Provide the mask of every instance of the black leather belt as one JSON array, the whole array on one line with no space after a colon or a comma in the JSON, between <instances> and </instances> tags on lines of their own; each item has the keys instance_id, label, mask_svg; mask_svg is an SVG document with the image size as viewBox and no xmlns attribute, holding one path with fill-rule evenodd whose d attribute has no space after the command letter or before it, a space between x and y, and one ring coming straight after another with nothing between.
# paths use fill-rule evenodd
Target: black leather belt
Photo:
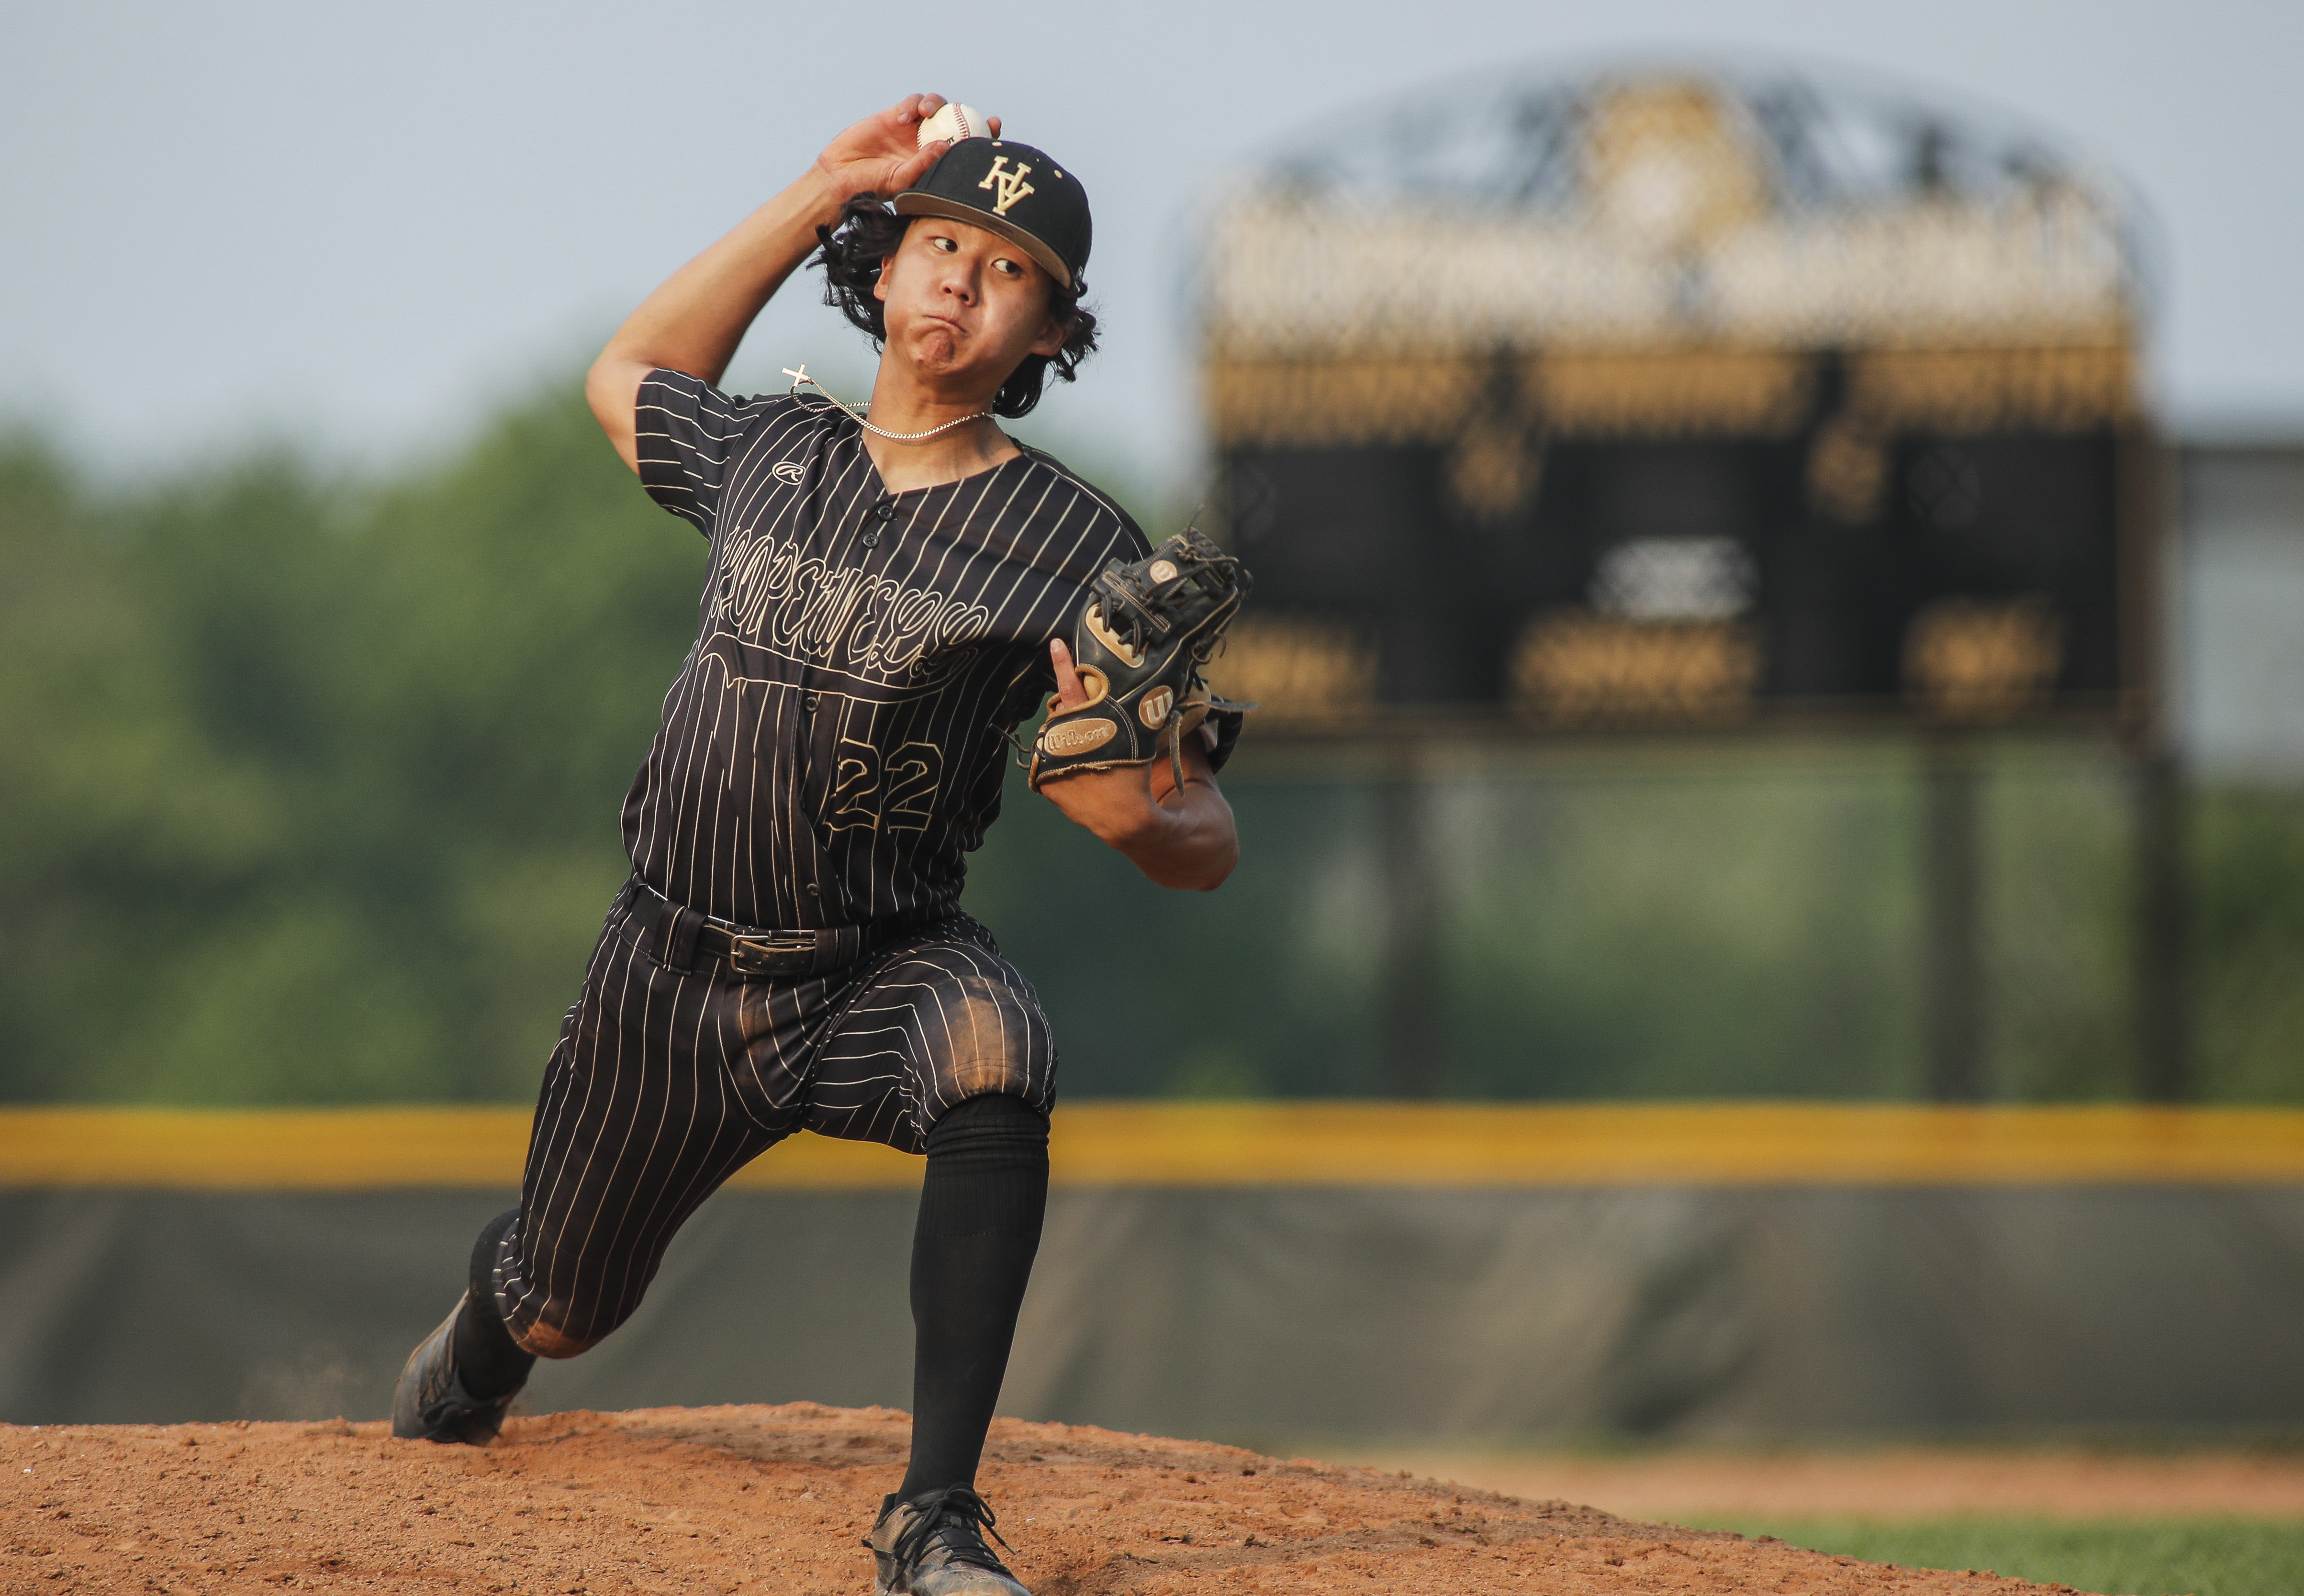
<instances>
[{"instance_id":1,"label":"black leather belt","mask_svg":"<svg viewBox=\"0 0 2304 1596\"><path fill-rule=\"evenodd\" d=\"M829 974L854 963L871 949L909 928L898 921L810 930L769 930L742 925L701 914L674 903L635 876L627 882L623 896L633 919L651 942L650 952L668 968L690 972L717 963L746 975L802 976Z\"/></svg>"}]
</instances>

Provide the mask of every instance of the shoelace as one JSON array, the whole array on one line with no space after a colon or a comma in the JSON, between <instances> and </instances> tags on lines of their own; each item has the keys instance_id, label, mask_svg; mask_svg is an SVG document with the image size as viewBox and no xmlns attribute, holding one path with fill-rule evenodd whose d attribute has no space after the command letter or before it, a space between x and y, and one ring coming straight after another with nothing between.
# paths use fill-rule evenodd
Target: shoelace
<instances>
[{"instance_id":1,"label":"shoelace","mask_svg":"<svg viewBox=\"0 0 2304 1596\"><path fill-rule=\"evenodd\" d=\"M1101 607L1105 625L1131 649L1142 650L1148 630L1147 616L1142 607L1144 595L1124 589L1115 583L1109 589L1124 602L1117 605L1107 604ZM1219 570L1229 572L1237 569L1240 561L1202 542L1201 545L1185 550L1187 562L1179 571L1179 579L1193 581L1206 589L1207 585L1201 579L1203 572Z\"/></svg>"},{"instance_id":2,"label":"shoelace","mask_svg":"<svg viewBox=\"0 0 2304 1596\"><path fill-rule=\"evenodd\" d=\"M912 1514L911 1520L897 1536L891 1551L899 1565L916 1566L936 1535L943 1534L952 1560L1004 1574L1008 1572L985 1545L978 1526L1007 1550L1008 1545L995 1528L996 1515L970 1486L957 1484L922 1493L900 1506Z\"/></svg>"}]
</instances>

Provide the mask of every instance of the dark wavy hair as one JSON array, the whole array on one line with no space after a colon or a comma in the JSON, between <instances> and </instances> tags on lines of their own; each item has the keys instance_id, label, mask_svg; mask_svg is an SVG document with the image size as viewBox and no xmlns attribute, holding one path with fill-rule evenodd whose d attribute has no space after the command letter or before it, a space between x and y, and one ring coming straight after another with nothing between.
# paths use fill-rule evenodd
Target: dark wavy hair
<instances>
[{"instance_id":1,"label":"dark wavy hair","mask_svg":"<svg viewBox=\"0 0 2304 1596\"><path fill-rule=\"evenodd\" d=\"M899 215L875 195L866 191L845 202L836 224L817 229L821 248L809 264L823 267L826 280L825 302L840 309L849 322L872 338L877 350L885 347L886 333L882 302L873 294L885 260L896 250L914 218ZM1055 356L1028 355L998 390L992 409L1001 418L1021 418L1037 407L1049 370L1064 382L1074 382L1077 367L1097 346L1097 317L1080 304L1082 283L1067 289L1051 279L1049 312L1064 330L1064 342Z\"/></svg>"}]
</instances>

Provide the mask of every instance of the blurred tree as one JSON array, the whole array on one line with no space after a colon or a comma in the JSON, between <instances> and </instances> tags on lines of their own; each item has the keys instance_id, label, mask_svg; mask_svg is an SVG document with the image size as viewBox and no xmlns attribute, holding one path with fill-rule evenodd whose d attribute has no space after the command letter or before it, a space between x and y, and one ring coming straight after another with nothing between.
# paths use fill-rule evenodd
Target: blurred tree
<instances>
[{"instance_id":1,"label":"blurred tree","mask_svg":"<svg viewBox=\"0 0 2304 1596\"><path fill-rule=\"evenodd\" d=\"M0 556L9 570L0 688L0 814L15 842L0 874L0 1086L13 1097L199 1102L527 1097L623 862L615 832L619 800L652 730L661 695L691 636L702 542L646 502L564 382L549 399L504 417L450 466L379 492L324 479L288 458L264 457L115 505L90 502L50 452L18 439L0 460Z\"/></svg>"},{"instance_id":2,"label":"blurred tree","mask_svg":"<svg viewBox=\"0 0 2304 1596\"><path fill-rule=\"evenodd\" d=\"M178 629L188 605L172 602L149 540L106 518L80 495L59 461L28 441L13 440L0 454L0 829L9 840L0 891L6 942L0 949L0 1035L12 1095L107 1096L121 1087L116 1067L131 1034L158 1022L159 989L171 984L186 945L203 933L213 908L265 870L284 796L258 760L240 756L205 733L203 684L187 671ZM264 498L282 486L250 481L250 497Z\"/></svg>"},{"instance_id":3,"label":"blurred tree","mask_svg":"<svg viewBox=\"0 0 2304 1596\"><path fill-rule=\"evenodd\" d=\"M2304 1101L2304 792L2223 789L2197 801L2190 959L2196 1006L2195 1043L2202 1096L2219 1101Z\"/></svg>"},{"instance_id":4,"label":"blurred tree","mask_svg":"<svg viewBox=\"0 0 2304 1596\"><path fill-rule=\"evenodd\" d=\"M117 495L97 494L37 439L0 442L0 1098L195 1102L529 1099L623 862L618 808L694 628L705 545L639 493L565 379L481 431L452 460L380 484L335 477L276 452ZM1919 1086L1915 788L1897 758L1756 744L1712 752L1580 754L1437 781L1447 988L1431 995L1451 1092L1468 1097L1906 1096ZM1072 1095L1365 1095L1376 1089L1384 882L1376 789L1253 757L1228 783L1247 845L1238 874L1216 895L1163 893L1012 781L1006 815L972 865L967 899L1043 992ZM1986 917L1995 991L1995 1095L2063 1101L2124 1094L2133 1084L2124 984L2126 847L2117 767L2099 754L2047 749L2015 754L1992 776ZM2200 1081L2215 1100L2304 1101L2304 798L2267 791L2202 794L2195 872ZM1114 983L1164 1003L1162 1024L1108 1025ZM1084 923L1125 927L1126 968L1112 938L1080 935Z\"/></svg>"}]
</instances>

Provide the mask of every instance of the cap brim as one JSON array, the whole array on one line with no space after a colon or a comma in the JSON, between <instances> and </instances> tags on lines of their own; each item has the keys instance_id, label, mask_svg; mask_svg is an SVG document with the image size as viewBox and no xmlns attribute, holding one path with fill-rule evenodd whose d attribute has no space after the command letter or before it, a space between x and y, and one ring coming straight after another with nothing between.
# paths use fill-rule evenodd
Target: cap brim
<instances>
[{"instance_id":1,"label":"cap brim","mask_svg":"<svg viewBox=\"0 0 2304 1596\"><path fill-rule=\"evenodd\" d=\"M961 203L913 190L896 194L892 203L898 214L907 215L935 215L970 224L1004 236L1022 249L1067 291L1074 286L1070 269L1052 248L1023 229L986 211Z\"/></svg>"}]
</instances>

